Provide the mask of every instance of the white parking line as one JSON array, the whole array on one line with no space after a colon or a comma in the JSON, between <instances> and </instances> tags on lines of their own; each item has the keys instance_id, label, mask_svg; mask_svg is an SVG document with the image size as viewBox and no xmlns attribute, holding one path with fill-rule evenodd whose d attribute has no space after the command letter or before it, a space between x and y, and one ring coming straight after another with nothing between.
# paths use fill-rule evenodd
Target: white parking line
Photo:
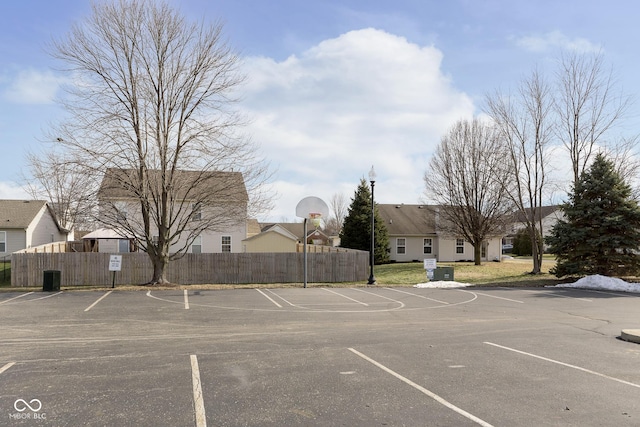
<instances>
[{"instance_id":1,"label":"white parking line","mask_svg":"<svg viewBox=\"0 0 640 427\"><path fill-rule=\"evenodd\" d=\"M450 303L431 298L423 296L423 295L416 294L392 288L386 288L385 286L384 290L385 289L401 293L428 300L447 305L450 304Z\"/></svg>"},{"instance_id":2,"label":"white parking line","mask_svg":"<svg viewBox=\"0 0 640 427\"><path fill-rule=\"evenodd\" d=\"M4 365L4 366L0 368L0 374L1 374L7 370L15 364L15 362L11 362Z\"/></svg>"},{"instance_id":3,"label":"white parking line","mask_svg":"<svg viewBox=\"0 0 640 427\"><path fill-rule=\"evenodd\" d=\"M107 297L109 294L113 292L114 291L109 291L106 293L97 300L92 304L84 310L86 312L93 308L96 305L103 299Z\"/></svg>"},{"instance_id":4,"label":"white parking line","mask_svg":"<svg viewBox=\"0 0 640 427\"><path fill-rule=\"evenodd\" d=\"M623 380L600 373L584 368L574 365L541 356L519 350L497 344L489 342L484 342L484 343L492 346L510 351L535 358L571 368L594 375L611 380L627 385L634 387L640 388L640 384L637 384Z\"/></svg>"},{"instance_id":5,"label":"white parking line","mask_svg":"<svg viewBox=\"0 0 640 427\"><path fill-rule=\"evenodd\" d=\"M362 305L368 307L368 304L365 303L349 297L342 294L326 288L322 288L323 290L334 294L342 297L346 299Z\"/></svg>"},{"instance_id":6,"label":"white parking line","mask_svg":"<svg viewBox=\"0 0 640 427\"><path fill-rule=\"evenodd\" d=\"M192 386L194 401L194 408L196 419L196 427L206 427L206 418L200 375L198 363L196 355L190 355L191 364L192 372Z\"/></svg>"},{"instance_id":7,"label":"white parking line","mask_svg":"<svg viewBox=\"0 0 640 427\"><path fill-rule=\"evenodd\" d=\"M35 293L33 292L28 292L6 300L1 302L0 303L1 304L3 304L19 298L21 298L28 295Z\"/></svg>"},{"instance_id":8,"label":"white parking line","mask_svg":"<svg viewBox=\"0 0 640 427\"><path fill-rule=\"evenodd\" d=\"M472 421L476 422L476 423L485 427L492 427L492 425L454 405L438 395L417 384L365 355L352 348L349 348L350 351L381 369L428 396L436 401Z\"/></svg>"},{"instance_id":9,"label":"white parking line","mask_svg":"<svg viewBox=\"0 0 640 427\"><path fill-rule=\"evenodd\" d=\"M188 292L185 288L184 293L184 301L185 309L189 309Z\"/></svg>"},{"instance_id":10,"label":"white parking line","mask_svg":"<svg viewBox=\"0 0 640 427\"><path fill-rule=\"evenodd\" d=\"M517 303L525 303L522 301L517 300L501 297L492 295L479 292L475 292L475 294L476 294L488 297L493 298L504 300Z\"/></svg>"},{"instance_id":11,"label":"white parking line","mask_svg":"<svg viewBox=\"0 0 640 427\"><path fill-rule=\"evenodd\" d=\"M282 308L282 305L281 305L270 297L264 292L259 289L255 289L260 293L266 298L274 304L279 308Z\"/></svg>"}]
</instances>

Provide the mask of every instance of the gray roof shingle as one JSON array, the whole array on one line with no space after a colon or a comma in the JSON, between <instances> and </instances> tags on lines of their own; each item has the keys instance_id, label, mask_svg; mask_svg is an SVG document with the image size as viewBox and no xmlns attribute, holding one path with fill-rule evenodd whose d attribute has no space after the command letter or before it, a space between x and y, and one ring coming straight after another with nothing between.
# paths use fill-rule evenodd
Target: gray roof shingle
<instances>
[{"instance_id":1,"label":"gray roof shingle","mask_svg":"<svg viewBox=\"0 0 640 427\"><path fill-rule=\"evenodd\" d=\"M43 207L46 206L46 201L38 200L0 200L0 229L26 229L31 223Z\"/></svg>"}]
</instances>

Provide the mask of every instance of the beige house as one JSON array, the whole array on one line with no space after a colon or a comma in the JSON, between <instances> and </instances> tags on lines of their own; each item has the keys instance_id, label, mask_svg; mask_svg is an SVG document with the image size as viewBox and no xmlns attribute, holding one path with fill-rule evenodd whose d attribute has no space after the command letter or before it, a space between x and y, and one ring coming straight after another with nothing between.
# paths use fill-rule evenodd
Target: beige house
<instances>
[{"instance_id":1,"label":"beige house","mask_svg":"<svg viewBox=\"0 0 640 427\"><path fill-rule=\"evenodd\" d=\"M249 235L243 242L244 252L296 252L297 244L304 242L304 223L266 223L260 225L260 233ZM308 245L325 246L333 246L333 239L325 234L323 230L307 223L307 236L306 241Z\"/></svg>"},{"instance_id":2,"label":"beige house","mask_svg":"<svg viewBox=\"0 0 640 427\"><path fill-rule=\"evenodd\" d=\"M439 210L443 207L423 205L409 205L377 204L379 213L386 226L389 239L390 260L398 262L422 261L426 258L434 258L438 261L446 262L467 261L472 261L474 257L473 246L467 242L460 236L453 236L443 231ZM501 236L496 236L486 240L481 249L481 260L486 261L501 260Z\"/></svg>"},{"instance_id":3,"label":"beige house","mask_svg":"<svg viewBox=\"0 0 640 427\"><path fill-rule=\"evenodd\" d=\"M66 241L70 232L63 229L59 226L51 209L46 201L38 200L0 200L0 257L18 251L54 242Z\"/></svg>"},{"instance_id":4,"label":"beige house","mask_svg":"<svg viewBox=\"0 0 640 427\"><path fill-rule=\"evenodd\" d=\"M243 240L244 252L253 253L284 252L296 252L296 247L299 241L297 236L292 233L280 224L274 224L267 227L261 232Z\"/></svg>"}]
</instances>

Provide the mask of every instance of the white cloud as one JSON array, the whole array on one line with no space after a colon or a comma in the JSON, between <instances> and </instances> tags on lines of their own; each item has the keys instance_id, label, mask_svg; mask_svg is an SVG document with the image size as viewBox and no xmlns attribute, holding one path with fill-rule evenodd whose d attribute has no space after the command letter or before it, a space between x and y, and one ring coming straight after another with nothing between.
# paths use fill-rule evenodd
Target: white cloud
<instances>
[{"instance_id":1,"label":"white cloud","mask_svg":"<svg viewBox=\"0 0 640 427\"><path fill-rule=\"evenodd\" d=\"M57 76L49 71L42 71L31 69L20 71L14 78L10 79L4 93L4 98L9 101L22 104L49 104L53 102L60 85L64 82L64 78Z\"/></svg>"},{"instance_id":2,"label":"white cloud","mask_svg":"<svg viewBox=\"0 0 640 427\"><path fill-rule=\"evenodd\" d=\"M31 199L31 197L28 193L24 187L19 186L14 183L8 182L4 182L0 181L0 199L20 200L25 199Z\"/></svg>"},{"instance_id":3,"label":"white cloud","mask_svg":"<svg viewBox=\"0 0 640 427\"><path fill-rule=\"evenodd\" d=\"M584 38L577 37L572 39L559 31L553 31L542 35L520 37L515 39L517 45L527 50L537 52L544 52L552 49L559 48L572 51L581 52L598 52L602 50L601 46L593 43Z\"/></svg>"},{"instance_id":4,"label":"white cloud","mask_svg":"<svg viewBox=\"0 0 640 427\"><path fill-rule=\"evenodd\" d=\"M243 105L254 119L249 129L255 141L259 142L267 156L278 169L280 182L275 185L281 196L269 218L292 217L298 199L312 195L328 201L332 194L341 192L351 198L361 178L366 177L372 163L377 170L376 200L382 203L417 203L423 189L422 177L430 154L439 142L441 136L455 120L473 115L474 105L467 95L455 89L450 78L441 71L442 52L432 46L420 46L400 37L376 29L366 29L346 33L336 38L324 41L297 56L293 55L280 63L265 57L246 58L246 72L250 79L245 89Z\"/></svg>"}]
</instances>

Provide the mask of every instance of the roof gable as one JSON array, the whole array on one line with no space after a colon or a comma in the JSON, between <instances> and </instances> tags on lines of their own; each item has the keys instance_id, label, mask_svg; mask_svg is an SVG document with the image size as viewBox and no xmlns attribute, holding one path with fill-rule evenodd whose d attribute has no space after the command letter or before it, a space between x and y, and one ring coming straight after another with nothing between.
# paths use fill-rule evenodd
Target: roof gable
<instances>
[{"instance_id":1,"label":"roof gable","mask_svg":"<svg viewBox=\"0 0 640 427\"><path fill-rule=\"evenodd\" d=\"M243 240L248 241L258 239L264 236L269 233L275 233L283 236L293 241L298 241L298 239L295 235L279 224L274 224L265 228L261 233L251 236Z\"/></svg>"},{"instance_id":2,"label":"roof gable","mask_svg":"<svg viewBox=\"0 0 640 427\"><path fill-rule=\"evenodd\" d=\"M42 209L47 205L46 201L38 200L0 200L0 229L27 229Z\"/></svg>"}]
</instances>

